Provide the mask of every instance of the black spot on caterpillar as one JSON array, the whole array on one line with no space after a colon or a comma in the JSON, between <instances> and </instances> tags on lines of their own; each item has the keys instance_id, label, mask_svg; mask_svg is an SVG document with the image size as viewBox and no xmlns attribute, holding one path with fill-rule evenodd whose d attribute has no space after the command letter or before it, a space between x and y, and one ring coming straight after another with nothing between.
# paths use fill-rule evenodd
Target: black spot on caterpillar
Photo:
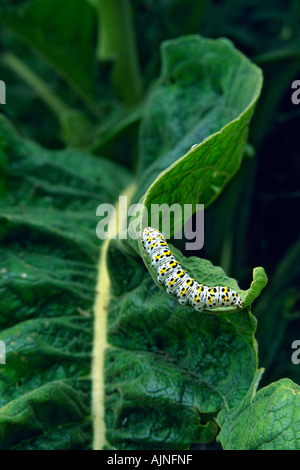
<instances>
[{"instance_id":1,"label":"black spot on caterpillar","mask_svg":"<svg viewBox=\"0 0 300 470\"><path fill-rule=\"evenodd\" d=\"M218 286L208 287L191 278L176 259L163 236L157 229L148 227L144 229L142 236L142 241L145 251L150 258L151 262L157 273L157 281L165 286L167 293L175 296L180 304L191 304L197 312L206 309L213 309L219 307L235 307L242 308L242 301L238 294L231 288L224 286Z\"/></svg>"}]
</instances>

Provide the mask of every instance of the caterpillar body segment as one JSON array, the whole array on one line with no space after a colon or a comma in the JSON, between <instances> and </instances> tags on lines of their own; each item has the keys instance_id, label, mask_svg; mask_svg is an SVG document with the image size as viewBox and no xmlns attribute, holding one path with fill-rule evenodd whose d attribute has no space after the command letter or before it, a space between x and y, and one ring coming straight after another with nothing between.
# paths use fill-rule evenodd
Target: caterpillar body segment
<instances>
[{"instance_id":1,"label":"caterpillar body segment","mask_svg":"<svg viewBox=\"0 0 300 470\"><path fill-rule=\"evenodd\" d=\"M213 286L209 287L202 284L190 276L181 266L170 249L163 235L156 229L148 227L143 230L142 241L146 254L150 257L152 266L156 270L158 283L163 284L168 294L175 296L178 301L181 305L191 305L195 310L200 312L205 309L214 309L220 307L235 307L242 308L242 301L238 294L232 289L226 286Z\"/></svg>"}]
</instances>

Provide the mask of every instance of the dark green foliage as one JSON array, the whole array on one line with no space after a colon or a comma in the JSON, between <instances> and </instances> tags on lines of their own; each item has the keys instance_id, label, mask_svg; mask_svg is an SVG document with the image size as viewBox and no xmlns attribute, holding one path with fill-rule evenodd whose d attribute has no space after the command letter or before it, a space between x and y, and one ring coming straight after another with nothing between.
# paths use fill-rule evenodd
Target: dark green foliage
<instances>
[{"instance_id":1,"label":"dark green foliage","mask_svg":"<svg viewBox=\"0 0 300 470\"><path fill-rule=\"evenodd\" d=\"M300 449L299 393L300 365L292 363L292 342L299 339L299 245L297 224L299 193L298 107L291 102L291 82L299 78L300 54L299 5L297 1L248 1L138 0L18 0L0 2L0 79L6 83L6 105L1 105L0 136L0 339L6 347L5 363L0 361L0 449L89 449L98 445L94 435L102 435L94 404L105 411L104 449L190 449L213 441L225 449ZM132 202L143 202L148 210L152 204L192 204L205 204L205 245L201 252L185 252L183 241L173 240L177 258L189 273L207 285L225 284L236 290L245 304L242 311L224 309L198 314L191 308L181 306L157 284L155 274L139 240L111 240L109 244L96 237L96 208L103 203L117 204L119 196L131 188ZM98 350L102 353L104 370L97 375L92 367ZM101 314L106 320L101 342L95 333ZM95 393L95 380L105 394L100 404ZM103 278L109 284L108 293L96 281ZM105 299L100 313L94 300Z\"/></svg>"}]
</instances>

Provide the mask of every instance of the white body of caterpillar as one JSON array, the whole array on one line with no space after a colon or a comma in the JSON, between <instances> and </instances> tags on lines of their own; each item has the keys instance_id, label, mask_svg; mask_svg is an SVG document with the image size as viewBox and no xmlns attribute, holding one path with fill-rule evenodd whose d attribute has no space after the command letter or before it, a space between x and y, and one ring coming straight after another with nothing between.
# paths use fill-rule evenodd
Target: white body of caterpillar
<instances>
[{"instance_id":1,"label":"white body of caterpillar","mask_svg":"<svg viewBox=\"0 0 300 470\"><path fill-rule=\"evenodd\" d=\"M242 300L236 292L227 286L216 286L208 287L191 278L176 259L163 236L157 229L148 227L143 230L142 241L145 251L150 258L151 262L157 273L157 281L165 286L167 293L175 296L180 304L191 304L197 312L206 309L213 309L219 307L235 307L242 308Z\"/></svg>"}]
</instances>

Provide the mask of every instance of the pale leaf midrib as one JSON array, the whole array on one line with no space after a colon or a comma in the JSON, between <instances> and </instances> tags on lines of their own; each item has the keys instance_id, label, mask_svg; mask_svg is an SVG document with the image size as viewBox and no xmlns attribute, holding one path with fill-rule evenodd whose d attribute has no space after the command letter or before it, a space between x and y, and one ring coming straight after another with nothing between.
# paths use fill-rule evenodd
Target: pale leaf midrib
<instances>
[{"instance_id":1,"label":"pale leaf midrib","mask_svg":"<svg viewBox=\"0 0 300 470\"><path fill-rule=\"evenodd\" d=\"M107 316L109 300L110 286L110 281L106 261L107 251L111 235L117 235L125 226L127 219L127 213L122 213L119 219L118 201L115 206L116 212L116 218L115 223L110 224L107 238L103 241L98 267L98 277L96 289L96 295L94 307L94 337L92 361L92 411L94 423L94 429L93 450L102 450L105 444L105 424L104 415L105 411L104 404L104 357L107 346L106 335ZM136 189L135 183L131 183L121 196L127 196L129 204Z\"/></svg>"}]
</instances>

